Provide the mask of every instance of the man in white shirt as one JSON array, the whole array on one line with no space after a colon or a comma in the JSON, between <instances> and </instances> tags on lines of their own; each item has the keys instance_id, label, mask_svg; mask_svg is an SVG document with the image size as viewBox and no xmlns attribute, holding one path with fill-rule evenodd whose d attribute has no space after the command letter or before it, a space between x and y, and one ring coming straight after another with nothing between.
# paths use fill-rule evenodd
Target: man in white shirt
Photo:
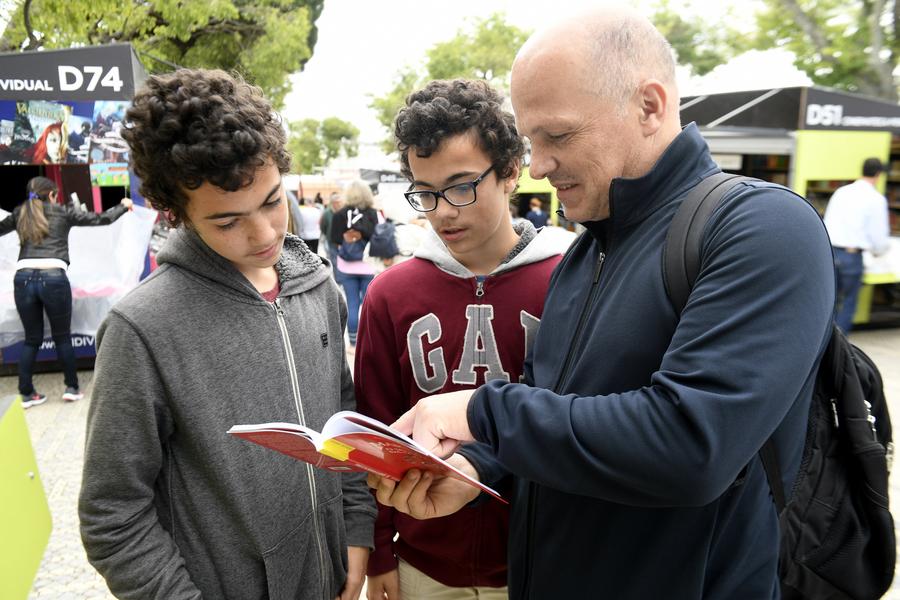
<instances>
[{"instance_id":1,"label":"man in white shirt","mask_svg":"<svg viewBox=\"0 0 900 600\"><path fill-rule=\"evenodd\" d=\"M857 296L862 283L863 267L862 251L867 250L878 256L889 249L889 227L887 202L884 196L875 189L878 178L885 169L883 164L877 157L864 160L862 177L855 182L837 189L828 203L824 218L833 248L836 277L836 324L845 332L850 331L856 308Z\"/></svg>"}]
</instances>

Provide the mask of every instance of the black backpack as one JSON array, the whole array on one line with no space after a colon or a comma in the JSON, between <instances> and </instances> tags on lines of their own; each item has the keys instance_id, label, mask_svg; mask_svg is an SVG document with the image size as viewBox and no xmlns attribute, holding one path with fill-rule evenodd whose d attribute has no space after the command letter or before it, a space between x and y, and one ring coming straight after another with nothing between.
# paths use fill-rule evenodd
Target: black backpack
<instances>
[{"instance_id":1,"label":"black backpack","mask_svg":"<svg viewBox=\"0 0 900 600\"><path fill-rule=\"evenodd\" d=\"M387 220L376 225L373 234L369 240L369 256L373 257L389 259L394 257L399 254L398 246L395 237L396 228L393 222Z\"/></svg>"},{"instance_id":2,"label":"black backpack","mask_svg":"<svg viewBox=\"0 0 900 600\"><path fill-rule=\"evenodd\" d=\"M780 545L779 568L782 596L786 600L868 600L882 597L892 583L896 554L894 527L888 500L889 463L892 453L892 431L880 373L869 357L849 342L839 328L833 325L831 338L818 370L814 395L811 401L807 435L800 469L789 497L785 495L775 445L770 437L759 451L780 518ZM667 293L678 314L682 312L701 267L701 241L708 218L729 190L742 183L760 181L720 172L703 180L686 196L669 227L663 257L663 273Z\"/></svg>"}]
</instances>

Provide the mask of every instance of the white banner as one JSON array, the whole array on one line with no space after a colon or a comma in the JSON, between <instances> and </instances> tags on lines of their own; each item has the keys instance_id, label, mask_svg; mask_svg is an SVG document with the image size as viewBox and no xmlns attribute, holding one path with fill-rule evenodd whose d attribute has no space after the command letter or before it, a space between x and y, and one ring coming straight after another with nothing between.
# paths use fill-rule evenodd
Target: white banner
<instances>
[{"instance_id":1,"label":"white banner","mask_svg":"<svg viewBox=\"0 0 900 600\"><path fill-rule=\"evenodd\" d=\"M68 273L73 295L72 332L93 336L112 306L138 284L144 265L149 241L157 214L155 210L135 205L131 211L109 226L87 227L72 227L69 236L70 265ZM24 332L15 305L13 290L13 279L19 252L19 237L14 232L0 238L0 348L8 346L24 339ZM44 338L50 336L49 324L45 320ZM0 220L9 214L0 209Z\"/></svg>"}]
</instances>

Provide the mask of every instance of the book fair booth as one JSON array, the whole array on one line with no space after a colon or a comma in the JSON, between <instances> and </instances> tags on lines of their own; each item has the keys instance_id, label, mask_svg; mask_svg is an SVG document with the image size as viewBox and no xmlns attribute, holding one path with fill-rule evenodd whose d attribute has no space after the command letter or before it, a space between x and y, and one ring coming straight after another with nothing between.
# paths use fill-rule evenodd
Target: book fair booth
<instances>
[{"instance_id":1,"label":"book fair booth","mask_svg":"<svg viewBox=\"0 0 900 600\"><path fill-rule=\"evenodd\" d=\"M53 179L60 188L59 201L83 210L101 212L118 204L127 195L135 201L135 210L108 227L72 228L69 239L71 264L68 272L73 294L72 340L79 362L91 361L95 353L94 334L111 306L136 284L146 269L147 249L157 213L143 206L134 177L128 171L127 146L119 134L124 114L136 89L147 76L130 44L114 44L105 46L46 51L0 54L0 183L5 193L0 197L0 219L25 200L27 180L38 175ZM24 333L14 304L13 277L20 245L16 232L0 237L0 373L13 373L21 350ZM45 341L38 355L37 370L56 358L49 326L45 324Z\"/></svg>"},{"instance_id":2,"label":"book fair booth","mask_svg":"<svg viewBox=\"0 0 900 600\"><path fill-rule=\"evenodd\" d=\"M820 87L793 87L684 97L681 102L681 123L696 122L708 144L715 160L724 171L758 178L787 186L806 198L823 214L832 193L839 187L860 178L863 160L875 156L889 168L878 184L887 198L892 239L890 252L877 258L865 253L865 273L854 324L896 321L900 315L900 164L900 106L872 98Z\"/></svg>"}]
</instances>

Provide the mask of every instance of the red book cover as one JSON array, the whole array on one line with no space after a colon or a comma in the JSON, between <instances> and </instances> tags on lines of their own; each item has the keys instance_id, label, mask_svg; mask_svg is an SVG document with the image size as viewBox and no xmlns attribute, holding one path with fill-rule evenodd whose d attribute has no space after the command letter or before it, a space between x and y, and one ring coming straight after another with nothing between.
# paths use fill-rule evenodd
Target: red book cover
<instances>
[{"instance_id":1,"label":"red book cover","mask_svg":"<svg viewBox=\"0 0 900 600\"><path fill-rule=\"evenodd\" d=\"M441 476L452 477L471 485L506 503L496 491L461 472L405 435L376 420L352 411L343 411L335 414L328 420L320 433L298 424L290 423L269 423L233 426L228 433L319 467L334 471L367 471L399 481L407 471L414 468Z\"/></svg>"}]
</instances>

